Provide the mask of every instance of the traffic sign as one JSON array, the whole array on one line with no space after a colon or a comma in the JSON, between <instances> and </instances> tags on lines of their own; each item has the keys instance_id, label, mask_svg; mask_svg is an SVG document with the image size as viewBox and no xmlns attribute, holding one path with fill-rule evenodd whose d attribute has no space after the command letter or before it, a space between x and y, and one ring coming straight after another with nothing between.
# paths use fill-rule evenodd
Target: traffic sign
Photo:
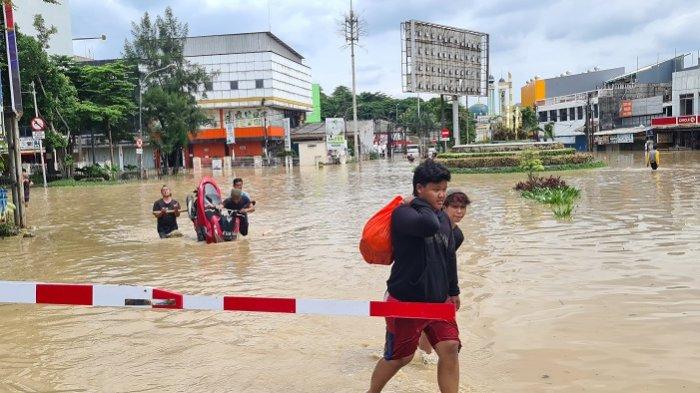
<instances>
[{"instance_id":1,"label":"traffic sign","mask_svg":"<svg viewBox=\"0 0 700 393\"><path fill-rule=\"evenodd\" d=\"M139 155L143 154L143 149L141 148L136 148L136 154Z\"/></svg>"},{"instance_id":2,"label":"traffic sign","mask_svg":"<svg viewBox=\"0 0 700 393\"><path fill-rule=\"evenodd\" d=\"M43 131L33 131L32 134L34 139L45 139L45 132Z\"/></svg>"},{"instance_id":3,"label":"traffic sign","mask_svg":"<svg viewBox=\"0 0 700 393\"><path fill-rule=\"evenodd\" d=\"M136 138L136 142L135 140L136 146L138 148L142 148L143 144L143 142L141 138Z\"/></svg>"},{"instance_id":4,"label":"traffic sign","mask_svg":"<svg viewBox=\"0 0 700 393\"><path fill-rule=\"evenodd\" d=\"M443 128L441 131L441 137L444 138L448 138L450 134L450 130L447 128Z\"/></svg>"},{"instance_id":5,"label":"traffic sign","mask_svg":"<svg viewBox=\"0 0 700 393\"><path fill-rule=\"evenodd\" d=\"M35 117L31 119L30 124L32 130L35 131L41 131L45 130L46 125L44 119L43 119L39 117Z\"/></svg>"}]
</instances>

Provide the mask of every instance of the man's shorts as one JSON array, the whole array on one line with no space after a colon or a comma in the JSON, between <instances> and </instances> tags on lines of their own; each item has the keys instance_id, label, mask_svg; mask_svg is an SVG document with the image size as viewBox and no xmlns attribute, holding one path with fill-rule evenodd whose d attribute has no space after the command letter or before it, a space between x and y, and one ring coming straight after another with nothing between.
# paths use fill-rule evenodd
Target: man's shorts
<instances>
[{"instance_id":1,"label":"man's shorts","mask_svg":"<svg viewBox=\"0 0 700 393\"><path fill-rule=\"evenodd\" d=\"M457 341L461 349L461 343L459 339L459 332L456 320L445 321L441 320L413 319L403 318L386 318L386 337L384 353L385 360L394 360L403 358L414 354L418 346L421 332L425 332L431 346L435 347L436 344L443 341ZM399 301L388 294L386 301L391 302ZM450 298L445 303L451 303Z\"/></svg>"}]
</instances>

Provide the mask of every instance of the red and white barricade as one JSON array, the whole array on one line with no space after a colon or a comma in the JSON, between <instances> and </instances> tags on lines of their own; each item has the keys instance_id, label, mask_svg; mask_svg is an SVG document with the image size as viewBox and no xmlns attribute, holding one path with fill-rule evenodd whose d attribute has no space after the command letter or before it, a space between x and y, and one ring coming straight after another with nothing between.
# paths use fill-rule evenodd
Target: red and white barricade
<instances>
[{"instance_id":1,"label":"red and white barricade","mask_svg":"<svg viewBox=\"0 0 700 393\"><path fill-rule=\"evenodd\" d=\"M187 310L199 310L261 312L304 314L411 318L444 320L455 319L455 305L447 303L435 303L335 300L229 296L210 296L188 295L162 289L142 286L87 284L70 284L0 281L0 303L42 304L104 307L157 308Z\"/></svg>"}]
</instances>

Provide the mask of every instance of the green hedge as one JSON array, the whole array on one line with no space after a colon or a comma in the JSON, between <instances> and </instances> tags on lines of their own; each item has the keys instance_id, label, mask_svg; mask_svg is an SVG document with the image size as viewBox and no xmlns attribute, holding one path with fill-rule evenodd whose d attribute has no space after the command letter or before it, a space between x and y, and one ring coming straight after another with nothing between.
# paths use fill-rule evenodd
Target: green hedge
<instances>
[{"instance_id":1,"label":"green hedge","mask_svg":"<svg viewBox=\"0 0 700 393\"><path fill-rule=\"evenodd\" d=\"M457 152L470 153L508 152L512 152L516 154L525 150L534 149L540 151L540 152L550 150L564 149L564 145L561 143L549 143L535 144L531 142L516 142L516 144L510 145L506 143L502 144L475 144L452 148Z\"/></svg>"},{"instance_id":2,"label":"green hedge","mask_svg":"<svg viewBox=\"0 0 700 393\"><path fill-rule=\"evenodd\" d=\"M488 152L466 153L442 153L438 154L437 158L452 159L466 158L473 157L491 157L514 156L519 156L520 152L518 151L500 151L496 152ZM577 151L573 148L564 148L566 149L543 150L539 151L540 157L551 156L566 155L573 154Z\"/></svg>"},{"instance_id":3,"label":"green hedge","mask_svg":"<svg viewBox=\"0 0 700 393\"><path fill-rule=\"evenodd\" d=\"M519 166L521 161L518 155L514 156L477 157L469 157L449 159L438 159L438 161L449 168L473 168L496 167L515 167ZM542 165L554 165L577 164L591 162L595 159L590 153L575 153L571 154L550 156L541 156Z\"/></svg>"},{"instance_id":4,"label":"green hedge","mask_svg":"<svg viewBox=\"0 0 700 393\"><path fill-rule=\"evenodd\" d=\"M454 174L483 174L506 173L523 173L527 172L518 166L513 166L509 167L491 167L469 168L462 168L450 167L449 170ZM544 172L588 169L601 168L607 165L601 161L594 161L580 164L549 165L544 168Z\"/></svg>"}]
</instances>

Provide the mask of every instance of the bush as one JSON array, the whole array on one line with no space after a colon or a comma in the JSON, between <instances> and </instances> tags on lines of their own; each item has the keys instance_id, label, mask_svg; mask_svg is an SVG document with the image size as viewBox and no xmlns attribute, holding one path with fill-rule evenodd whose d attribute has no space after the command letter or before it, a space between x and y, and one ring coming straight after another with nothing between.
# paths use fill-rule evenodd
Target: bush
<instances>
[{"instance_id":1,"label":"bush","mask_svg":"<svg viewBox=\"0 0 700 393\"><path fill-rule=\"evenodd\" d=\"M437 161L448 167L461 168L499 167L515 167L519 165L519 159L514 156L503 156L497 157L472 157L456 159L438 159Z\"/></svg>"},{"instance_id":2,"label":"bush","mask_svg":"<svg viewBox=\"0 0 700 393\"><path fill-rule=\"evenodd\" d=\"M516 154L524 150L534 149L539 151L556 150L564 149L564 145L560 143L539 143L535 144L530 141L519 141L519 142L504 144L497 143L493 144L480 144L465 146L453 147L453 151L466 153L487 152L510 152Z\"/></svg>"},{"instance_id":3,"label":"bush","mask_svg":"<svg viewBox=\"0 0 700 393\"><path fill-rule=\"evenodd\" d=\"M100 179L105 180L109 180L111 176L111 172L109 166L102 167L98 164L97 164L75 169L76 174L74 177L75 180L83 180L94 181Z\"/></svg>"},{"instance_id":4,"label":"bush","mask_svg":"<svg viewBox=\"0 0 700 393\"><path fill-rule=\"evenodd\" d=\"M518 182L515 189L519 191L531 191L537 188L548 189L564 188L567 187L566 182L559 177L550 176L546 178L544 177L533 177L525 181Z\"/></svg>"},{"instance_id":5,"label":"bush","mask_svg":"<svg viewBox=\"0 0 700 393\"><path fill-rule=\"evenodd\" d=\"M522 158L518 155L506 155L486 156L482 157L478 156L469 156L457 158L448 158L438 157L437 161L449 168L471 168L520 167ZM564 166L574 164L579 164L594 163L594 156L588 153L580 153L557 155L544 155L539 151L541 164L547 169L552 166Z\"/></svg>"},{"instance_id":6,"label":"bush","mask_svg":"<svg viewBox=\"0 0 700 393\"><path fill-rule=\"evenodd\" d=\"M512 156L516 156L518 152L508 151L496 151L494 152L484 152L462 153L442 153L438 154L437 158L453 159L477 157L491 157ZM540 157L552 156L567 155L573 154L577 151L572 148L564 148L566 149L561 149L543 150L539 151Z\"/></svg>"},{"instance_id":7,"label":"bush","mask_svg":"<svg viewBox=\"0 0 700 393\"><path fill-rule=\"evenodd\" d=\"M571 155L561 156L556 156L544 157L542 161L544 165L555 165L576 164L580 164L593 162L594 158L592 154L588 153L576 153Z\"/></svg>"},{"instance_id":8,"label":"bush","mask_svg":"<svg viewBox=\"0 0 700 393\"><path fill-rule=\"evenodd\" d=\"M539 202L551 205L552 211L557 218L569 218L572 212L573 212L575 200L580 197L580 190L574 187L568 186L558 188L535 188L530 191L524 191L521 195L526 198L535 200Z\"/></svg>"}]
</instances>

